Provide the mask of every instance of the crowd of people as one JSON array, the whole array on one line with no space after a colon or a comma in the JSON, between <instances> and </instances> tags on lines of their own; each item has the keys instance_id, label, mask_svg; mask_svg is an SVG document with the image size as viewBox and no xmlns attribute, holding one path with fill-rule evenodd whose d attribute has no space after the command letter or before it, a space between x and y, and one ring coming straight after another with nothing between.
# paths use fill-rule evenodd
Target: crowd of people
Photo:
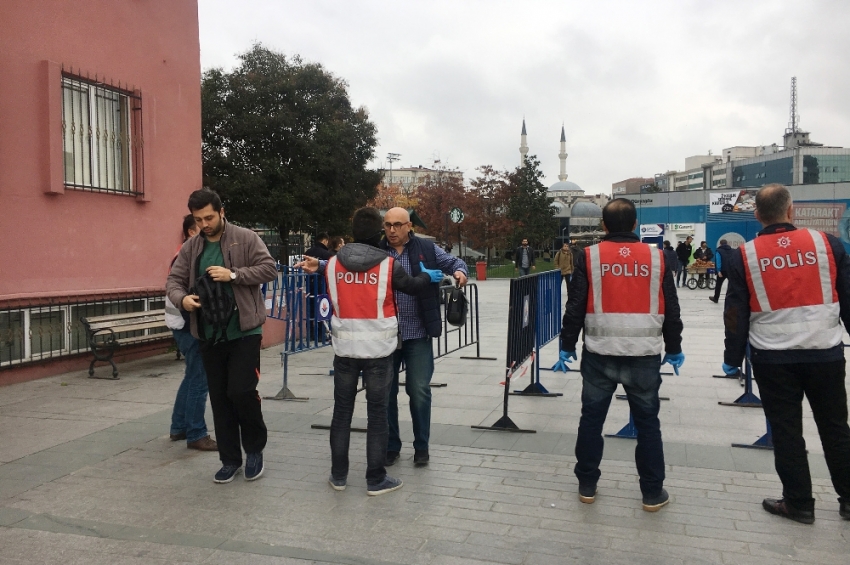
<instances>
[{"instance_id":1,"label":"crowd of people","mask_svg":"<svg viewBox=\"0 0 850 565\"><path fill-rule=\"evenodd\" d=\"M654 512L669 503L659 413L660 365L670 364L677 375L685 360L677 287L692 255L699 261L717 260L719 283L712 299L717 303L723 281L729 280L724 317L726 333L723 372L738 373L747 350L773 434L776 469L783 486L782 498L763 500L765 511L806 524L814 523L814 502L802 427L802 397L808 397L839 503L839 516L850 520L850 446L841 323L850 324L850 261L840 240L818 231L794 228L791 194L782 185L769 185L758 191L756 217L764 227L756 239L734 250L722 239L715 254L704 241L694 252L690 236L675 249L665 240L663 251L641 243L636 233L637 213L633 203L623 198L612 199L602 211L603 241L579 251L565 244L554 259L570 289L561 330L558 371L577 359L577 341L583 335L581 412L575 448L579 501L591 504L597 496L603 447L602 429L617 385L624 387L637 433L635 460L644 510ZM402 481L386 473L400 458L402 447L398 423L399 370L403 362L414 437L413 465L426 466L429 460L433 339L442 333L438 283L446 274L465 286L468 274L465 263L413 233L408 211L393 207L383 217L373 208L362 208L353 214L353 244L335 247L324 233L296 267L325 276L333 306L331 331L334 354L334 410L330 436L331 470L328 481L335 491L347 488L351 420L358 379L363 379L368 406L366 493L376 496L402 488ZM244 448L246 481L261 477L266 434L256 388L259 377L259 345L265 313L258 286L277 277L274 262L255 233L227 223L218 195L206 189L192 193L188 207L200 234L193 238L190 218L183 223L186 240L174 260L166 287L176 333L189 331L177 341L187 358L187 371L175 403L170 437L197 449L217 449L222 465L213 480L227 484L241 471ZM202 369L189 363L189 355L199 356L206 376L218 443L207 435L199 399L207 394L199 382ZM524 238L515 258L517 270L527 275L535 267L534 254Z\"/></svg>"}]
</instances>

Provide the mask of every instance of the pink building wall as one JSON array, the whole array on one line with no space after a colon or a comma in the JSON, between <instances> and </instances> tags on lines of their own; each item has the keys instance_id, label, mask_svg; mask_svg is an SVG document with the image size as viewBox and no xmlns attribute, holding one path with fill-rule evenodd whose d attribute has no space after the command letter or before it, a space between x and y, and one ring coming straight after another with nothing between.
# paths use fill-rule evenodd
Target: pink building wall
<instances>
[{"instance_id":1,"label":"pink building wall","mask_svg":"<svg viewBox=\"0 0 850 565\"><path fill-rule=\"evenodd\" d=\"M0 270L0 305L11 300L163 288L169 262L181 240L180 228L189 192L201 187L200 59L197 2L193 0L79 0L3 0L0 10ZM64 187L61 67L141 91L144 140L144 197L70 190Z\"/></svg>"}]
</instances>

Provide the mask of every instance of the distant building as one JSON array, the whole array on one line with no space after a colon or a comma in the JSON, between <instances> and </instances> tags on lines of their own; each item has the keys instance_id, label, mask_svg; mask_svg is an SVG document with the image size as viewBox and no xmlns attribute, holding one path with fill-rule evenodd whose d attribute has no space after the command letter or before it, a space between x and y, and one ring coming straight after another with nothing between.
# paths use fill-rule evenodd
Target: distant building
<instances>
[{"instance_id":1,"label":"distant building","mask_svg":"<svg viewBox=\"0 0 850 565\"><path fill-rule=\"evenodd\" d=\"M410 187L415 188L423 184L429 179L434 179L441 176L455 179L463 181L463 174L460 170L439 169L420 166L416 167L407 167L395 169L382 169L382 182L386 185L400 185L406 188Z\"/></svg>"},{"instance_id":2,"label":"distant building","mask_svg":"<svg viewBox=\"0 0 850 565\"><path fill-rule=\"evenodd\" d=\"M641 188L646 186L655 184L655 178L634 177L621 181L612 184L612 195L615 197L625 194L637 194L642 192Z\"/></svg>"}]
</instances>

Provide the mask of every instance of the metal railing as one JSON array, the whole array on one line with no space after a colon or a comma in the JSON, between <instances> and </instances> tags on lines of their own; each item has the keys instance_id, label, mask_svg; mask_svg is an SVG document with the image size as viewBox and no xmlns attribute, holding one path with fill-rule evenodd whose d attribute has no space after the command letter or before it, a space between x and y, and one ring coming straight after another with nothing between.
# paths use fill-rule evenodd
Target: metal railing
<instances>
[{"instance_id":1,"label":"metal railing","mask_svg":"<svg viewBox=\"0 0 850 565\"><path fill-rule=\"evenodd\" d=\"M73 297L51 298L0 307L0 370L7 368L46 360L90 353L88 335L79 318L95 316L163 309L164 305L164 292L160 290L128 294L100 295L96 297ZM163 333L163 339L172 338L169 330L145 330L150 333ZM127 335L141 335L141 332Z\"/></svg>"}]
</instances>

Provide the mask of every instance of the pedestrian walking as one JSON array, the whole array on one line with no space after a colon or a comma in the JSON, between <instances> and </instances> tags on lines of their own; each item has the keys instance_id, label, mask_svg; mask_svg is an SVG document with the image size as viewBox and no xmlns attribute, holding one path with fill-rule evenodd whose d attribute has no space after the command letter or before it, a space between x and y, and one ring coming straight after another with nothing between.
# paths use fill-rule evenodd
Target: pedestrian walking
<instances>
[{"instance_id":1,"label":"pedestrian walking","mask_svg":"<svg viewBox=\"0 0 850 565\"><path fill-rule=\"evenodd\" d=\"M246 453L244 477L249 481L257 479L264 473L263 452L267 439L267 431L263 418L257 387L260 376L260 347L266 312L259 286L277 278L277 268L265 245L255 232L227 223L219 196L211 190L203 189L191 193L188 206L203 234L184 242L167 280L166 292L173 304L190 313L191 334L201 341L200 351L208 381L209 392L222 467L214 476L215 483L230 483L242 469L242 448Z\"/></svg>"},{"instance_id":2,"label":"pedestrian walking","mask_svg":"<svg viewBox=\"0 0 850 565\"><path fill-rule=\"evenodd\" d=\"M728 277L727 267L730 262L730 256L732 252L732 248L728 244L727 239L721 239L717 248L715 256L715 266L717 278L714 295L708 298L718 304L722 288Z\"/></svg>"},{"instance_id":3,"label":"pedestrian walking","mask_svg":"<svg viewBox=\"0 0 850 565\"><path fill-rule=\"evenodd\" d=\"M523 238L521 241L521 245L515 250L515 271L519 272L520 276L527 276L531 270L535 270L535 257L534 250L529 247L529 243L527 238Z\"/></svg>"},{"instance_id":4,"label":"pedestrian walking","mask_svg":"<svg viewBox=\"0 0 850 565\"><path fill-rule=\"evenodd\" d=\"M568 285L574 269L574 259L573 252L568 242L564 241L561 249L555 254L554 263L555 267L561 271L563 281Z\"/></svg>"},{"instance_id":5,"label":"pedestrian walking","mask_svg":"<svg viewBox=\"0 0 850 565\"><path fill-rule=\"evenodd\" d=\"M729 281L724 316L726 336L723 369L728 374L735 374L741 365L749 342L752 371L759 388L765 415L772 429L775 467L783 486L782 499L765 498L762 504L766 512L806 524L813 524L815 504L803 430L802 398L808 399L822 444L827 465L838 499L840 516L850 520L850 432L845 381L845 365L842 325L850 328L850 260L840 240L834 236L810 229L798 229L793 225L794 207L789 191L783 185L771 184L760 189L756 196L756 219L764 226L756 238L729 254L727 270Z\"/></svg>"},{"instance_id":6,"label":"pedestrian walking","mask_svg":"<svg viewBox=\"0 0 850 565\"><path fill-rule=\"evenodd\" d=\"M617 198L607 204L602 211L602 225L606 234L599 244L586 248L584 254L578 256L562 325L560 358L555 368L565 371L567 362L576 359L576 345L580 332L585 336L580 369L582 377L582 409L575 450L577 461L574 471L579 483L579 500L584 503L594 503L596 495L604 443L602 430L617 384L623 384L638 434L635 456L644 511L655 512L669 502L669 495L663 487L665 476L663 445L658 415L660 407L659 390L661 383L660 366L669 362L677 373L685 359L681 347L682 321L672 274L661 251L641 243L634 231L637 226L635 205L628 199ZM662 361L661 350L667 351Z\"/></svg>"}]
</instances>

